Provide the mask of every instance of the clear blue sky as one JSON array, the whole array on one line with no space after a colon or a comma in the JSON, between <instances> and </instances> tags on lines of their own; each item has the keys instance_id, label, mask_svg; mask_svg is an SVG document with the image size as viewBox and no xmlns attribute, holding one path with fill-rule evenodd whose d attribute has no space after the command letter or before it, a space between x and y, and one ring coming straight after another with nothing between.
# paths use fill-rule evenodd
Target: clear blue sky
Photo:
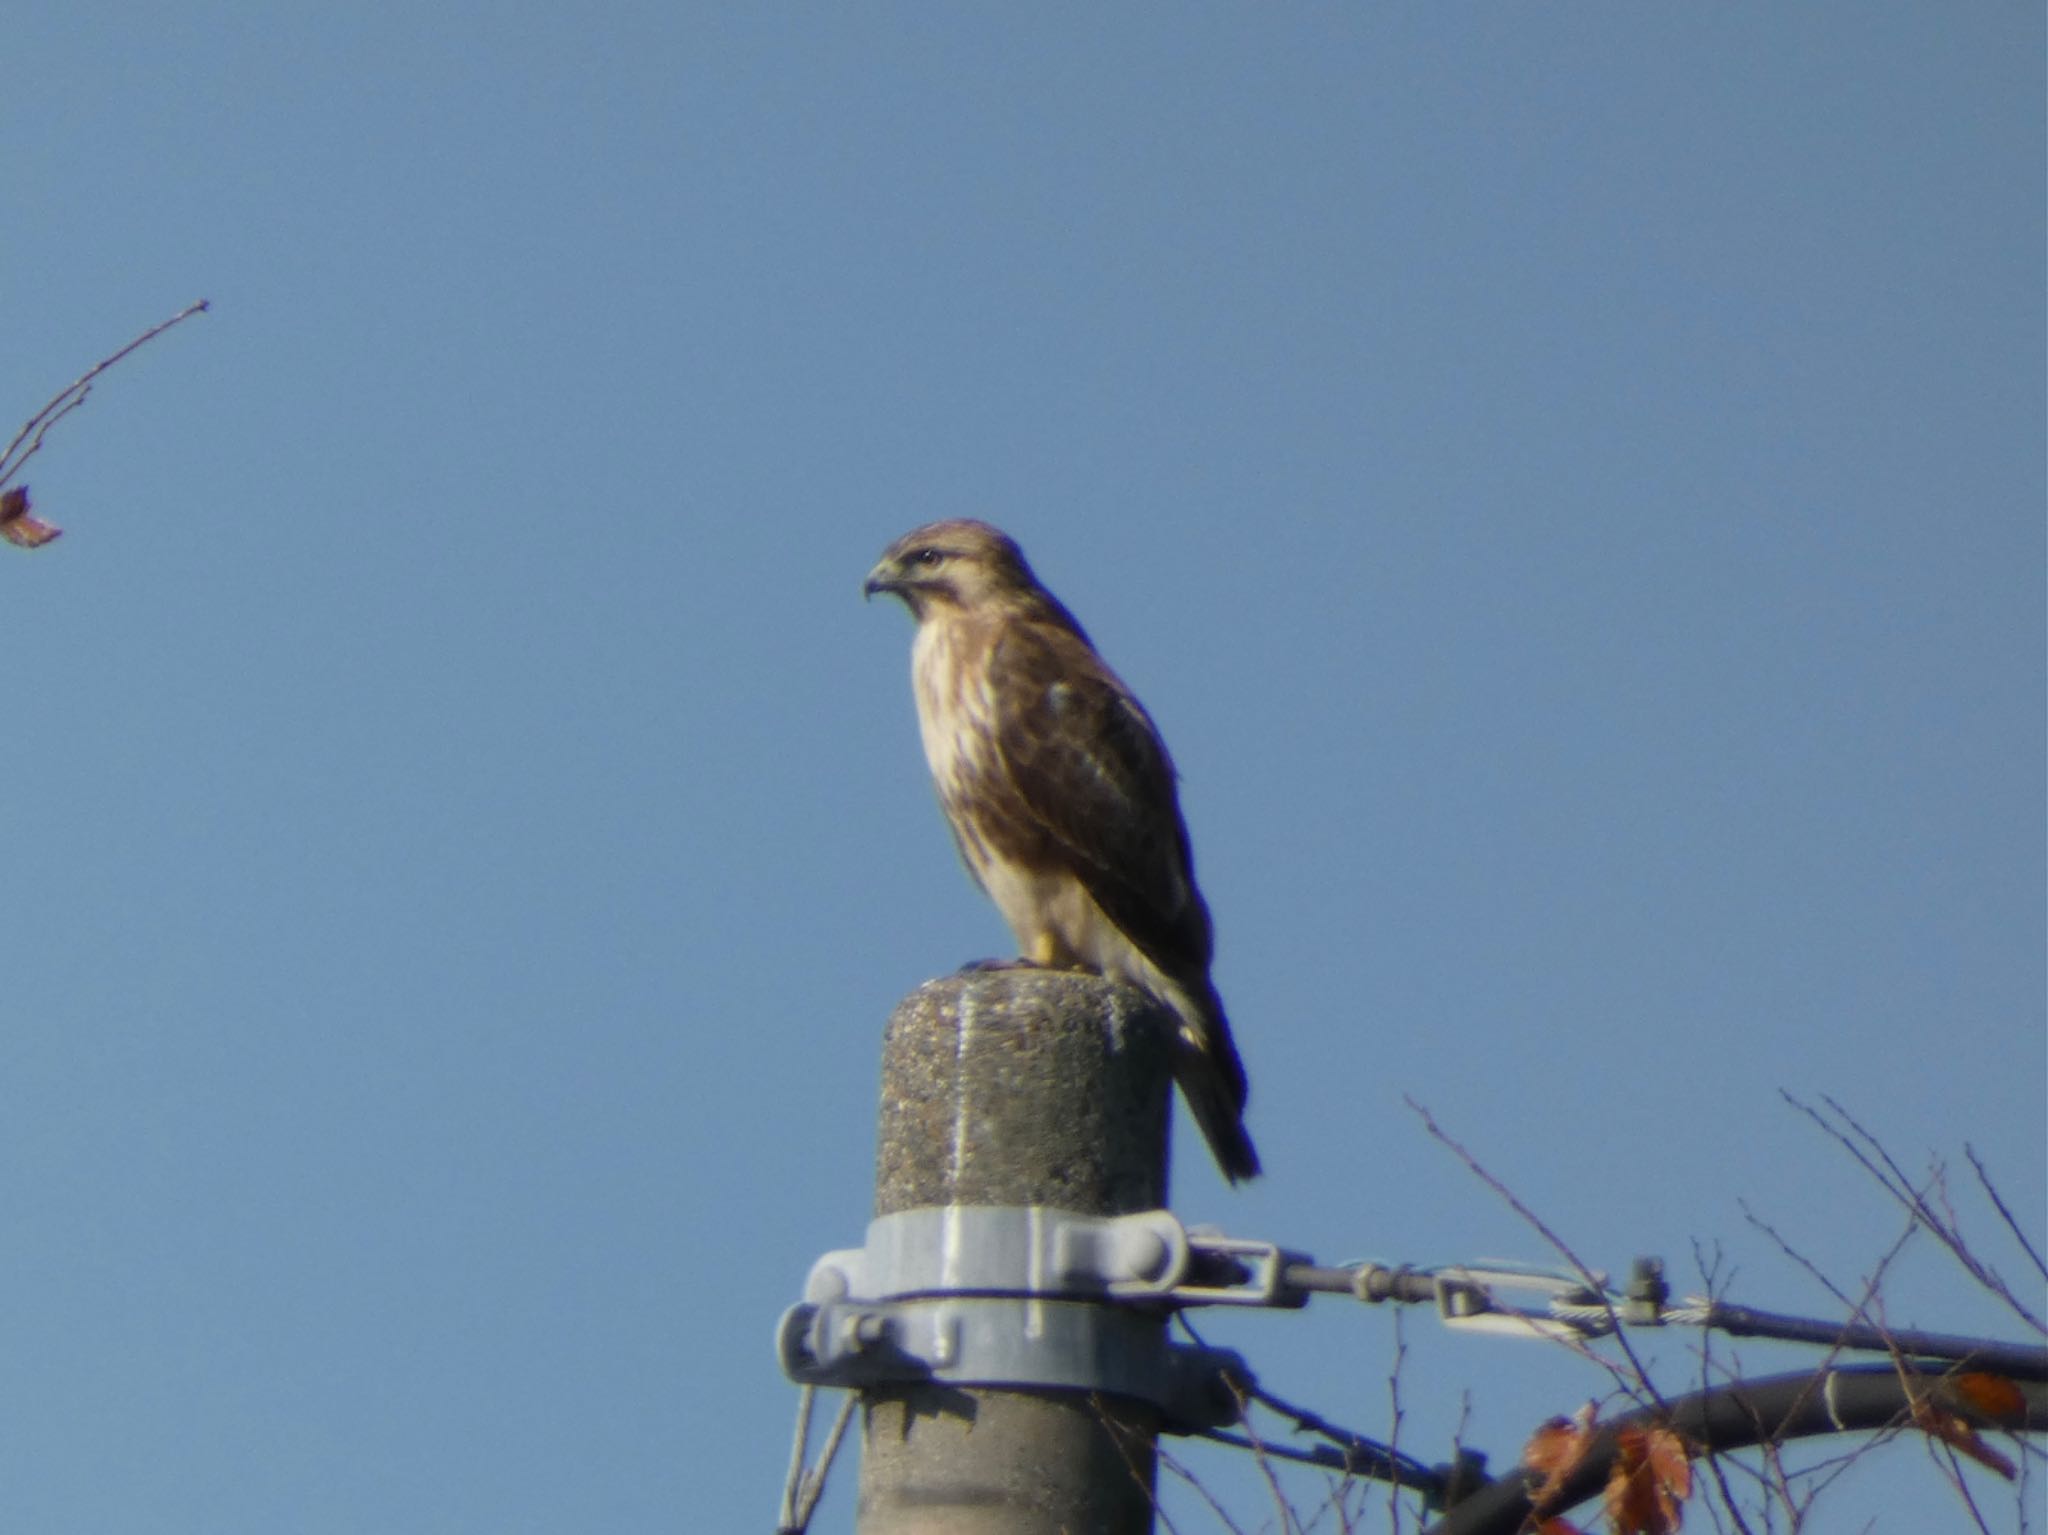
<instances>
[{"instance_id":1,"label":"clear blue sky","mask_svg":"<svg viewBox=\"0 0 2048 1535\"><path fill-rule=\"evenodd\" d=\"M915 743L903 614L858 600L869 561L912 523L972 513L1010 529L1150 706L1175 750L1270 1178L1230 1194L1182 1127L1178 1208L1334 1260L1548 1255L1402 1107L1414 1095L1597 1264L1717 1246L1751 1304L1825 1311L1821 1290L1745 1221L1742 1201L1850 1287L1897 1235L1897 1212L1777 1095L1833 1093L1911 1166L1950 1157L1969 1228L2018 1277L1960 1157L1974 1144L2039 1242L2044 1211L2043 18L2038 4L1398 6L15 6L3 26L0 422L11 428L95 357L202 294L216 307L113 372L27 475L64 539L34 555L0 547L10 658L0 860L12 914L0 1032L0 1526L38 1533L765 1529L794 1406L769 1337L817 1251L857 1241L868 1210L878 1032L902 993L1009 938L953 861ZM1555 1351L1452 1337L1409 1319L1405 1443L1440 1459L1469 1389L1469 1440L1499 1456L1603 1383ZM1392 1318L1331 1306L1211 1323L1280 1393L1383 1433ZM1824 1529L1933 1529L1955 1512L1926 1457L1903 1445L1841 1487ZM2013 1331L1949 1266L1916 1249L1893 1275L1892 1321ZM1254 1525L1267 1514L1230 1454L1181 1447ZM846 1465L824 1523L848 1523Z\"/></svg>"}]
</instances>

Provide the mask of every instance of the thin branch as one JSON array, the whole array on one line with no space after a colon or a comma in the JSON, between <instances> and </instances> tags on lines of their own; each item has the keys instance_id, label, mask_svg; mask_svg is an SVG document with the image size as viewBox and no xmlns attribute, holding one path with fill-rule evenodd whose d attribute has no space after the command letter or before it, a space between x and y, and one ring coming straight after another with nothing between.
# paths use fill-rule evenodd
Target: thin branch
<instances>
[{"instance_id":1,"label":"thin branch","mask_svg":"<svg viewBox=\"0 0 2048 1535\"><path fill-rule=\"evenodd\" d=\"M1724 1515L1742 1535L1755 1535L1736 1501L1727 1473L1728 1456L1705 1456L1707 1467L1715 1485L1719 1500L1708 1499L1706 1503L1718 1531L1725 1530ZM1725 1291L1726 1284L1721 1275L1723 1257L1717 1245L1710 1255L1696 1238L1693 1243L1694 1259L1705 1295L1710 1305ZM1702 1328L1698 1353L1700 1362L1699 1389L1704 1392L1714 1387L1717 1362L1714 1355L1715 1334L1711 1328ZM1722 1371L1732 1379L1740 1377L1740 1364L1738 1359Z\"/></svg>"},{"instance_id":2,"label":"thin branch","mask_svg":"<svg viewBox=\"0 0 2048 1535\"><path fill-rule=\"evenodd\" d=\"M1421 1119L1427 1132L1460 1159L1468 1169L1501 1198L1564 1258L1605 1311L1612 1339L1626 1358L1635 1377L1633 1394L1644 1393L1662 1409L1668 1405L1632 1346L1602 1283L1569 1245L1468 1151L1439 1126L1425 1106L1411 1096L1403 1095L1408 1107Z\"/></svg>"},{"instance_id":3,"label":"thin branch","mask_svg":"<svg viewBox=\"0 0 2048 1535\"><path fill-rule=\"evenodd\" d=\"M1833 1297L1851 1312L1851 1321L1862 1315L1862 1304L1853 1300L1810 1260L1749 1206L1746 1200L1738 1198L1737 1203L1748 1224L1770 1239L1783 1255L1802 1268ZM1913 1235L1917 1223L1909 1221L1903 1234L1895 1243L1879 1266L1879 1272Z\"/></svg>"},{"instance_id":4,"label":"thin branch","mask_svg":"<svg viewBox=\"0 0 2048 1535\"><path fill-rule=\"evenodd\" d=\"M1134 1482L1146 1497L1156 1517L1165 1527L1169 1535L1178 1535L1175 1525L1159 1501L1154 1478L1148 1477L1141 1457L1133 1451L1134 1436L1100 1393L1090 1393L1089 1401L1105 1431L1116 1448ZM1225 1523L1230 1523L1201 1484L1197 1482L1166 1452L1158 1448L1154 1442L1155 1460L1190 1482L1206 1498Z\"/></svg>"},{"instance_id":5,"label":"thin branch","mask_svg":"<svg viewBox=\"0 0 2048 1535\"><path fill-rule=\"evenodd\" d=\"M1926 1196L1916 1189L1878 1139L1831 1097L1822 1097L1829 1110L1853 1132L1853 1138L1814 1109L1781 1089L1781 1096L1841 1145L1900 1203L1934 1235L1973 1279L1998 1298L2038 1332L2048 1332L2048 1325L2013 1293L1996 1271L1979 1260L1970 1250L1959 1230L1931 1207ZM1939 1185L1941 1173L1937 1162L1930 1184Z\"/></svg>"},{"instance_id":6,"label":"thin branch","mask_svg":"<svg viewBox=\"0 0 2048 1535\"><path fill-rule=\"evenodd\" d=\"M1961 1461L1954 1448L1930 1435L1923 1435L1931 1459L1942 1469L1953 1491L1961 1500L1969 1512L1976 1527L1984 1535L1994 1535L1962 1472Z\"/></svg>"},{"instance_id":7,"label":"thin branch","mask_svg":"<svg viewBox=\"0 0 2048 1535\"><path fill-rule=\"evenodd\" d=\"M1403 1524L1401 1498L1403 1487L1400 1476L1400 1436L1405 1416L1400 1389L1401 1375L1407 1352L1402 1310L1397 1308L1393 1315L1394 1349L1388 1377L1391 1424L1387 1443L1392 1473L1389 1479L1388 1501L1391 1535L1400 1535Z\"/></svg>"},{"instance_id":8,"label":"thin branch","mask_svg":"<svg viewBox=\"0 0 2048 1535\"><path fill-rule=\"evenodd\" d=\"M1784 1254L1806 1269L1850 1311L1845 1326L1852 1326L1866 1319L1885 1337L1889 1337L1881 1312L1872 1312L1878 1303L1882 1282L1885 1275L1911 1241L1920 1223L1910 1215L1896 1240L1881 1257L1865 1281L1862 1297L1853 1301L1772 1227L1758 1219L1740 1200L1747 1218L1773 1240ZM1831 1368L1844 1349L1838 1342L1822 1358L1822 1368ZM1894 1364L1903 1369L1903 1359L1893 1350Z\"/></svg>"},{"instance_id":9,"label":"thin branch","mask_svg":"<svg viewBox=\"0 0 2048 1535\"><path fill-rule=\"evenodd\" d=\"M1966 1142L1964 1147L1965 1153L1977 1175L1981 1187L2013 1236L2044 1281L2048 1281L2048 1264L2021 1228L1994 1185L1986 1168L1972 1146Z\"/></svg>"},{"instance_id":10,"label":"thin branch","mask_svg":"<svg viewBox=\"0 0 2048 1535\"><path fill-rule=\"evenodd\" d=\"M1155 1451L1159 1465L1179 1478L1199 1494L1222 1525L1234 1535L1244 1535L1243 1531L1203 1483L1183 1464L1162 1447ZM1155 1495L1153 1502L1154 1512L1170 1535L1178 1535L1178 1530Z\"/></svg>"},{"instance_id":11,"label":"thin branch","mask_svg":"<svg viewBox=\"0 0 2048 1535\"><path fill-rule=\"evenodd\" d=\"M209 301L202 299L147 330L94 365L51 399L27 421L0 455L0 487L12 479L41 447L50 429L65 416L85 403L95 378L159 335L194 315L209 310Z\"/></svg>"},{"instance_id":12,"label":"thin branch","mask_svg":"<svg viewBox=\"0 0 2048 1535\"><path fill-rule=\"evenodd\" d=\"M1298 1528L1292 1509L1280 1485L1265 1444L1259 1434L1250 1412L1250 1402L1257 1388L1249 1390L1232 1378L1228 1383L1239 1402L1240 1424L1251 1446L1255 1463L1267 1485L1279 1515L1282 1535L1294 1535Z\"/></svg>"},{"instance_id":13,"label":"thin branch","mask_svg":"<svg viewBox=\"0 0 2048 1535\"><path fill-rule=\"evenodd\" d=\"M2033 1476L2032 1455L2022 1454L2020 1458L2020 1478L2015 1495L2018 1512L2018 1529L2021 1535L2026 1535L2030 1521L2029 1511L2036 1501L2031 1495L2031 1484ZM2021 1436L2015 1435L2015 1440L2024 1451L2032 1449Z\"/></svg>"},{"instance_id":14,"label":"thin branch","mask_svg":"<svg viewBox=\"0 0 2048 1535\"><path fill-rule=\"evenodd\" d=\"M1254 1402L1290 1420L1295 1431L1312 1433L1326 1439L1343 1454L1347 1472L1385 1477L1410 1491L1427 1494L1437 1487L1440 1480L1433 1471L1414 1457L1335 1424L1311 1410L1277 1396L1260 1386L1239 1387L1242 1400Z\"/></svg>"}]
</instances>

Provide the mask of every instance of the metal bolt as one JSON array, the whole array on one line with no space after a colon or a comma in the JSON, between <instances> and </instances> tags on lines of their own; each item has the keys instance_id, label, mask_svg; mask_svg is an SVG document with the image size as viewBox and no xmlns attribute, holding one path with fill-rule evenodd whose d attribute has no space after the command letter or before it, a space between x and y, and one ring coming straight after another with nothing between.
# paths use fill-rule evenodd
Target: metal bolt
<instances>
[{"instance_id":1,"label":"metal bolt","mask_svg":"<svg viewBox=\"0 0 2048 1535\"><path fill-rule=\"evenodd\" d=\"M1634 1260L1628 1295L1633 1299L1652 1300L1661 1304L1669 1295L1669 1289L1664 1280L1664 1266L1660 1257L1640 1256Z\"/></svg>"},{"instance_id":2,"label":"metal bolt","mask_svg":"<svg viewBox=\"0 0 2048 1535\"><path fill-rule=\"evenodd\" d=\"M887 1341L891 1329L888 1316L874 1312L857 1312L840 1318L839 1329L841 1344L854 1351L869 1349Z\"/></svg>"},{"instance_id":3,"label":"metal bolt","mask_svg":"<svg viewBox=\"0 0 2048 1535\"><path fill-rule=\"evenodd\" d=\"M1128 1239L1127 1259L1133 1277L1146 1280L1154 1280L1164 1276L1171 1258L1169 1246L1156 1231L1146 1230Z\"/></svg>"}]
</instances>

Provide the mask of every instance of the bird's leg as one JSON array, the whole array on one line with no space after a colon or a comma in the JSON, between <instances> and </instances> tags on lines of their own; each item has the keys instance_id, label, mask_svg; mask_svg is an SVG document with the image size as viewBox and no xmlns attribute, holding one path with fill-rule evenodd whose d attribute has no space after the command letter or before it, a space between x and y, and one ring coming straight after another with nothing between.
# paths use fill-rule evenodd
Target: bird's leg
<instances>
[{"instance_id":1,"label":"bird's leg","mask_svg":"<svg viewBox=\"0 0 2048 1535\"><path fill-rule=\"evenodd\" d=\"M962 974L1025 969L1075 969L1075 959L1057 936L1049 931L1032 935L1026 946L1026 952L1014 959L986 959L973 961L961 967Z\"/></svg>"}]
</instances>

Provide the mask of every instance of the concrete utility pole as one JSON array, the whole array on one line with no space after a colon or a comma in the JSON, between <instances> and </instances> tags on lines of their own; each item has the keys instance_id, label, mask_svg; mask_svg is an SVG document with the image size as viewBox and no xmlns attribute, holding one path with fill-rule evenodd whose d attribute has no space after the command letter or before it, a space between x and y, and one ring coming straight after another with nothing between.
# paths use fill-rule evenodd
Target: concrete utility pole
<instances>
[{"instance_id":1,"label":"concrete utility pole","mask_svg":"<svg viewBox=\"0 0 2048 1535\"><path fill-rule=\"evenodd\" d=\"M933 1206L1046 1206L1083 1215L1114 1216L1165 1206L1173 1021L1136 992L1089 975L1008 969L960 975L928 983L900 1004L890 1021L884 1047L876 1192L877 1217ZM981 1389L921 1382L870 1387L863 1394L864 1439L857 1520L858 1535L1144 1535L1152 1529L1157 1411L1141 1403L1074 1392ZM1042 1300L1032 1304L1049 1308L1099 1305L1089 1300Z\"/></svg>"}]
</instances>

